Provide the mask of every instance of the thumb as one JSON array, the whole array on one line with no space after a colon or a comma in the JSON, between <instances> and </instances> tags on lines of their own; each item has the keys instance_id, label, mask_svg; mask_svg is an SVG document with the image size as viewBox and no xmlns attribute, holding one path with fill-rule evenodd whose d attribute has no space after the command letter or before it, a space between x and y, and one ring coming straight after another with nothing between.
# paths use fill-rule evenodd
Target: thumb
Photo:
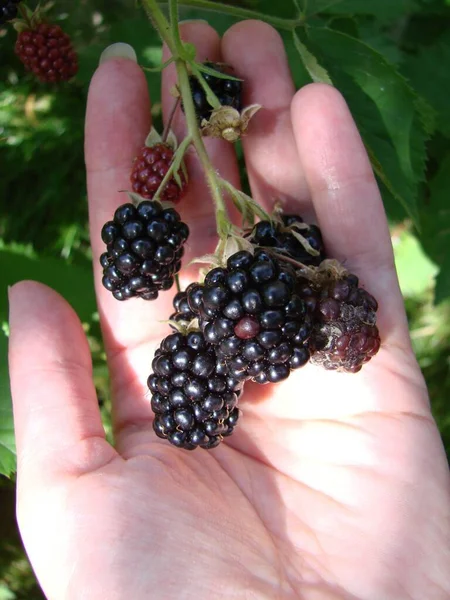
<instances>
[{"instance_id":1,"label":"thumb","mask_svg":"<svg viewBox=\"0 0 450 600\"><path fill-rule=\"evenodd\" d=\"M17 449L19 482L24 486L31 484L39 485L58 474L79 474L96 469L113 457L114 451L106 442L92 377L92 370L89 347L80 322L72 308L54 291L41 284L28 281L13 286L10 291L10 334L9 357L10 375Z\"/></svg>"}]
</instances>

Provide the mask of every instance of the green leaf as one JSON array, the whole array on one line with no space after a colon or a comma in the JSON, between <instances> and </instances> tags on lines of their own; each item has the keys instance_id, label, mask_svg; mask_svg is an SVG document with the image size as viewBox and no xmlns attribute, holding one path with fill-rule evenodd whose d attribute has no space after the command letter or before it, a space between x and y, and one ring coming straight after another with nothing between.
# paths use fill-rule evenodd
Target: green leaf
<instances>
[{"instance_id":1,"label":"green leaf","mask_svg":"<svg viewBox=\"0 0 450 600\"><path fill-rule=\"evenodd\" d=\"M327 72L318 62L316 58L306 47L301 41L294 30L293 35L294 44L299 54L301 59L313 82L326 83L332 85L332 82Z\"/></svg>"},{"instance_id":2,"label":"green leaf","mask_svg":"<svg viewBox=\"0 0 450 600\"><path fill-rule=\"evenodd\" d=\"M402 204L413 220L418 224L417 198L418 183L424 178L426 136L419 111L422 106L414 92L394 67L387 62L383 56L362 42L343 33L326 28L310 27L306 29L309 49L317 56L320 63L326 69L337 88L344 92L343 87L352 88L346 98L363 136L364 140L372 152L379 175L384 181L386 185ZM370 111L373 123L365 118L358 120L358 115ZM375 112L364 97L370 99L376 107ZM348 84L349 77L359 90ZM392 155L396 157L392 163Z\"/></svg>"},{"instance_id":3,"label":"green leaf","mask_svg":"<svg viewBox=\"0 0 450 600\"><path fill-rule=\"evenodd\" d=\"M438 304L450 298L450 254L444 260L444 261L441 265L440 271L436 278L435 297L435 303Z\"/></svg>"},{"instance_id":4,"label":"green leaf","mask_svg":"<svg viewBox=\"0 0 450 600\"><path fill-rule=\"evenodd\" d=\"M7 356L8 352L8 340L4 332L0 330L0 475L10 476L16 470L16 454L13 421L12 406L9 383L8 364Z\"/></svg>"},{"instance_id":5,"label":"green leaf","mask_svg":"<svg viewBox=\"0 0 450 600\"><path fill-rule=\"evenodd\" d=\"M1 249L0 254L0 263L2 267L0 274L0 320L7 321L8 315L8 301L6 291L8 287L19 281L29 279L42 282L59 292L73 307L82 321L89 321L96 309L93 279L91 268L87 262L86 267L70 264L61 259L25 256L14 252L9 249Z\"/></svg>"},{"instance_id":6,"label":"green leaf","mask_svg":"<svg viewBox=\"0 0 450 600\"><path fill-rule=\"evenodd\" d=\"M438 264L442 264L449 253L450 243L450 206L449 202L450 194L450 151L443 159L436 174L430 182L429 191L429 197L420 204L422 227L422 234L421 239L425 249L433 260L435 260Z\"/></svg>"},{"instance_id":7,"label":"green leaf","mask_svg":"<svg viewBox=\"0 0 450 600\"><path fill-rule=\"evenodd\" d=\"M324 12L334 14L373 15L378 19L384 21L400 17L416 9L417 3L413 0L303 0L303 5L306 6L306 14L310 15Z\"/></svg>"},{"instance_id":8,"label":"green leaf","mask_svg":"<svg viewBox=\"0 0 450 600\"><path fill-rule=\"evenodd\" d=\"M403 67L403 71L417 91L421 94L434 109L437 115L436 125L439 132L450 138L450 121L448 117L448 100L450 96L450 79L449 75L450 55L450 33L439 38L434 45L420 48L417 53L405 55L405 61Z\"/></svg>"}]
</instances>

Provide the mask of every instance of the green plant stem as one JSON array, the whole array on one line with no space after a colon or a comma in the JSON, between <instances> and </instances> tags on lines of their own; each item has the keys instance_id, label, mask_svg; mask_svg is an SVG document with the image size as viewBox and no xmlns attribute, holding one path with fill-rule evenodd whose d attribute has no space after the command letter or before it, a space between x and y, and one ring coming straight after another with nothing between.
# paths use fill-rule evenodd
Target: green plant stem
<instances>
[{"instance_id":1,"label":"green plant stem","mask_svg":"<svg viewBox=\"0 0 450 600\"><path fill-rule=\"evenodd\" d=\"M177 0L169 0L169 10L172 36L178 55L181 55L183 51L183 46L179 31L178 22L178 4Z\"/></svg>"},{"instance_id":2,"label":"green plant stem","mask_svg":"<svg viewBox=\"0 0 450 600\"><path fill-rule=\"evenodd\" d=\"M191 138L204 171L215 206L217 229L219 237L226 238L230 230L231 226L222 194L220 184L214 168L207 153L201 134L198 127L194 104L192 98L188 72L185 61L180 58L173 36L173 29L177 27L177 35L179 39L178 21L170 25L157 3L157 0L142 0L144 6L155 27L175 58L178 80L178 85L182 96L183 104L188 130L188 134ZM177 12L177 0L171 0L171 10L176 18Z\"/></svg>"},{"instance_id":3,"label":"green plant stem","mask_svg":"<svg viewBox=\"0 0 450 600\"><path fill-rule=\"evenodd\" d=\"M227 237L229 229L225 225L229 223L226 207L221 193L219 181L213 166L211 163L198 127L194 104L192 99L187 69L185 63L181 60L177 60L176 65L179 85L182 95L185 114L187 125L200 161L204 169L208 184L216 209L216 218L218 234L222 238Z\"/></svg>"},{"instance_id":4,"label":"green plant stem","mask_svg":"<svg viewBox=\"0 0 450 600\"><path fill-rule=\"evenodd\" d=\"M209 0L180 0L179 4L185 6L223 13L245 19L257 19L268 23L279 29L290 31L294 30L295 28L304 24L305 20L304 16L297 19L289 19L278 17L239 7Z\"/></svg>"}]
</instances>

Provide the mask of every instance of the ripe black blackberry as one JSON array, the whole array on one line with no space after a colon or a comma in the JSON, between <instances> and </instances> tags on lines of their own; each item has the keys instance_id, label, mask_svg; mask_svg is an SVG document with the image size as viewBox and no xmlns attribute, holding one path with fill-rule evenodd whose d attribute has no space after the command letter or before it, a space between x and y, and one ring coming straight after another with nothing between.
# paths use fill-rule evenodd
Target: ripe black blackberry
<instances>
[{"instance_id":1,"label":"ripe black blackberry","mask_svg":"<svg viewBox=\"0 0 450 600\"><path fill-rule=\"evenodd\" d=\"M187 288L188 300L191 310L199 315L199 322L208 343L215 345L217 356L223 359L232 376L243 381L249 378L258 383L278 382L287 378L291 370L302 366L310 359L306 343L311 326L304 303L295 292L296 276L290 265L272 258L267 251L256 250L254 255L246 251L239 251L228 259L226 268L217 267L208 273L203 285L195 284Z\"/></svg>"},{"instance_id":2,"label":"ripe black blackberry","mask_svg":"<svg viewBox=\"0 0 450 600\"><path fill-rule=\"evenodd\" d=\"M157 298L159 290L169 290L174 282L174 275L181 269L181 260L184 253L184 244L189 234L188 226L180 220L178 212L171 208L164 209L158 201L143 201L136 207L130 203L120 206L115 212L113 221L109 221L103 226L101 236L108 250L100 256L100 262L103 268L103 284L117 300L124 300L137 296L147 301Z\"/></svg>"},{"instance_id":3,"label":"ripe black blackberry","mask_svg":"<svg viewBox=\"0 0 450 600\"><path fill-rule=\"evenodd\" d=\"M239 418L238 399L243 385L229 379L223 371L223 365L218 361L213 347L207 343L202 333L196 330L187 334L174 333L165 338L156 352L152 364L153 373L149 377L147 383L152 395L151 406L155 416L153 427L156 434L177 447L192 450L198 447L211 449L219 445L223 438L232 434Z\"/></svg>"},{"instance_id":4,"label":"ripe black blackberry","mask_svg":"<svg viewBox=\"0 0 450 600\"><path fill-rule=\"evenodd\" d=\"M174 312L169 318L170 320L181 324L182 326L187 327L192 320L196 318L197 315L192 311L188 303L186 291L179 291L175 296L173 300L173 304Z\"/></svg>"},{"instance_id":5,"label":"ripe black blackberry","mask_svg":"<svg viewBox=\"0 0 450 600\"><path fill-rule=\"evenodd\" d=\"M346 273L341 275L334 273L332 268L324 279L318 278L316 282L300 280L297 289L298 293L304 300L313 319L313 328L309 341L312 363L322 365L325 369L355 373L379 351L380 339L376 323L377 302L373 296L358 286L358 278L354 275Z\"/></svg>"},{"instance_id":6,"label":"ripe black blackberry","mask_svg":"<svg viewBox=\"0 0 450 600\"><path fill-rule=\"evenodd\" d=\"M281 221L272 222L264 220L257 223L247 237L254 244L258 246L268 247L272 247L278 252L306 265L319 265L325 257L323 240L319 227L305 224L300 216L296 215L281 215ZM319 253L315 257L296 236L295 234L300 234L311 247L311 248Z\"/></svg>"},{"instance_id":7,"label":"ripe black blackberry","mask_svg":"<svg viewBox=\"0 0 450 600\"><path fill-rule=\"evenodd\" d=\"M218 78L206 73L201 73L204 79L210 87L218 99L222 106L228 106L234 108L240 112L242 108L242 81ZM192 95L199 124L205 119L208 120L211 114L213 109L206 99L206 94L198 80L193 74L189 78ZM211 62L204 62L205 66L224 74L229 73L229 69L225 65Z\"/></svg>"},{"instance_id":8,"label":"ripe black blackberry","mask_svg":"<svg viewBox=\"0 0 450 600\"><path fill-rule=\"evenodd\" d=\"M18 5L21 0L0 0L0 25L2 25L8 21L13 19L17 17L18 9Z\"/></svg>"}]
</instances>

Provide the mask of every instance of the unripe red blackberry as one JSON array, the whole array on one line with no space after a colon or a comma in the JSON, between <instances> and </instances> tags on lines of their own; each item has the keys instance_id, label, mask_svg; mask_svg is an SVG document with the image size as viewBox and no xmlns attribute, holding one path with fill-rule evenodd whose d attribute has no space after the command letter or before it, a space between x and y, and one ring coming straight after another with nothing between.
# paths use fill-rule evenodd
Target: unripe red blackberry
<instances>
[{"instance_id":1,"label":"unripe red blackberry","mask_svg":"<svg viewBox=\"0 0 450 600\"><path fill-rule=\"evenodd\" d=\"M228 106L233 108L240 112L242 108L242 82L237 80L224 79L216 77L207 73L202 73L202 76L216 96L222 106ZM211 114L213 109L207 100L205 92L198 80L194 75L190 75L189 80L194 104L199 124L204 119L208 120ZM224 74L229 72L226 65L210 62L204 62L205 66Z\"/></svg>"},{"instance_id":2,"label":"unripe red blackberry","mask_svg":"<svg viewBox=\"0 0 450 600\"><path fill-rule=\"evenodd\" d=\"M18 36L15 47L15 52L28 70L33 72L40 81L50 83L66 81L72 78L78 71L77 55L72 45L71 39L59 26L40 23L33 28L22 31Z\"/></svg>"},{"instance_id":3,"label":"unripe red blackberry","mask_svg":"<svg viewBox=\"0 0 450 600\"><path fill-rule=\"evenodd\" d=\"M21 0L0 0L0 25L2 25L8 21L16 18L18 10L18 5Z\"/></svg>"},{"instance_id":4,"label":"unripe red blackberry","mask_svg":"<svg viewBox=\"0 0 450 600\"><path fill-rule=\"evenodd\" d=\"M250 242L256 246L273 248L279 253L287 256L304 265L319 265L325 257L324 246L322 236L319 228L315 225L307 225L299 215L281 215L281 221L274 220L273 222L263 220L256 224L252 230L247 236ZM307 247L308 244L312 248L312 253Z\"/></svg>"},{"instance_id":5,"label":"unripe red blackberry","mask_svg":"<svg viewBox=\"0 0 450 600\"><path fill-rule=\"evenodd\" d=\"M153 427L155 434L177 447L189 450L197 448L211 449L219 445L223 438L232 434L239 418L238 400L242 386L233 382L223 372L213 347L207 343L202 333L196 330L185 335L179 332L171 334L163 340L156 351L152 366L153 373L149 376L147 384L152 394L151 406L155 416Z\"/></svg>"},{"instance_id":6,"label":"unripe red blackberry","mask_svg":"<svg viewBox=\"0 0 450 600\"><path fill-rule=\"evenodd\" d=\"M102 239L106 246L106 252L101 255L100 262L103 268L103 286L110 291L117 300L125 300L136 296L146 300L154 300L158 295L158 290L169 290L174 282L174 277L181 267L181 260L184 253L184 246L189 234L188 226L180 220L178 212L173 208L164 209L159 202L143 200L137 207L130 203L120 206L115 212L113 220L106 223L102 229Z\"/></svg>"},{"instance_id":7,"label":"unripe red blackberry","mask_svg":"<svg viewBox=\"0 0 450 600\"><path fill-rule=\"evenodd\" d=\"M215 346L217 355L224 360L232 376L243 381L250 378L254 381L262 384L270 382L275 383L287 378L291 370L302 366L310 359L306 343L310 330L310 321L303 302L294 290L296 283L295 273L290 266L273 258L266 251L256 250L254 255L246 251L240 251L229 257L226 267L214 268L207 274L203 285L195 284L186 289L191 310L198 315L200 325L207 341Z\"/></svg>"},{"instance_id":8,"label":"unripe red blackberry","mask_svg":"<svg viewBox=\"0 0 450 600\"><path fill-rule=\"evenodd\" d=\"M325 369L355 373L378 352L380 345L380 338L376 323L377 302L373 296L358 286L358 279L354 274L345 274L322 278L315 281L300 280L296 291L304 300L313 319L313 329L308 343L311 353L311 363L322 365Z\"/></svg>"},{"instance_id":9,"label":"unripe red blackberry","mask_svg":"<svg viewBox=\"0 0 450 600\"><path fill-rule=\"evenodd\" d=\"M140 151L134 163L131 175L131 182L133 191L139 194L144 198L149 199L153 198L169 169L174 155L174 150L167 144L161 142L150 147L144 146ZM186 186L186 181L182 170L180 169L178 173L182 183L182 187L179 186L173 177L169 180L159 196L160 201L169 201L176 203L181 199L185 192Z\"/></svg>"}]
</instances>

